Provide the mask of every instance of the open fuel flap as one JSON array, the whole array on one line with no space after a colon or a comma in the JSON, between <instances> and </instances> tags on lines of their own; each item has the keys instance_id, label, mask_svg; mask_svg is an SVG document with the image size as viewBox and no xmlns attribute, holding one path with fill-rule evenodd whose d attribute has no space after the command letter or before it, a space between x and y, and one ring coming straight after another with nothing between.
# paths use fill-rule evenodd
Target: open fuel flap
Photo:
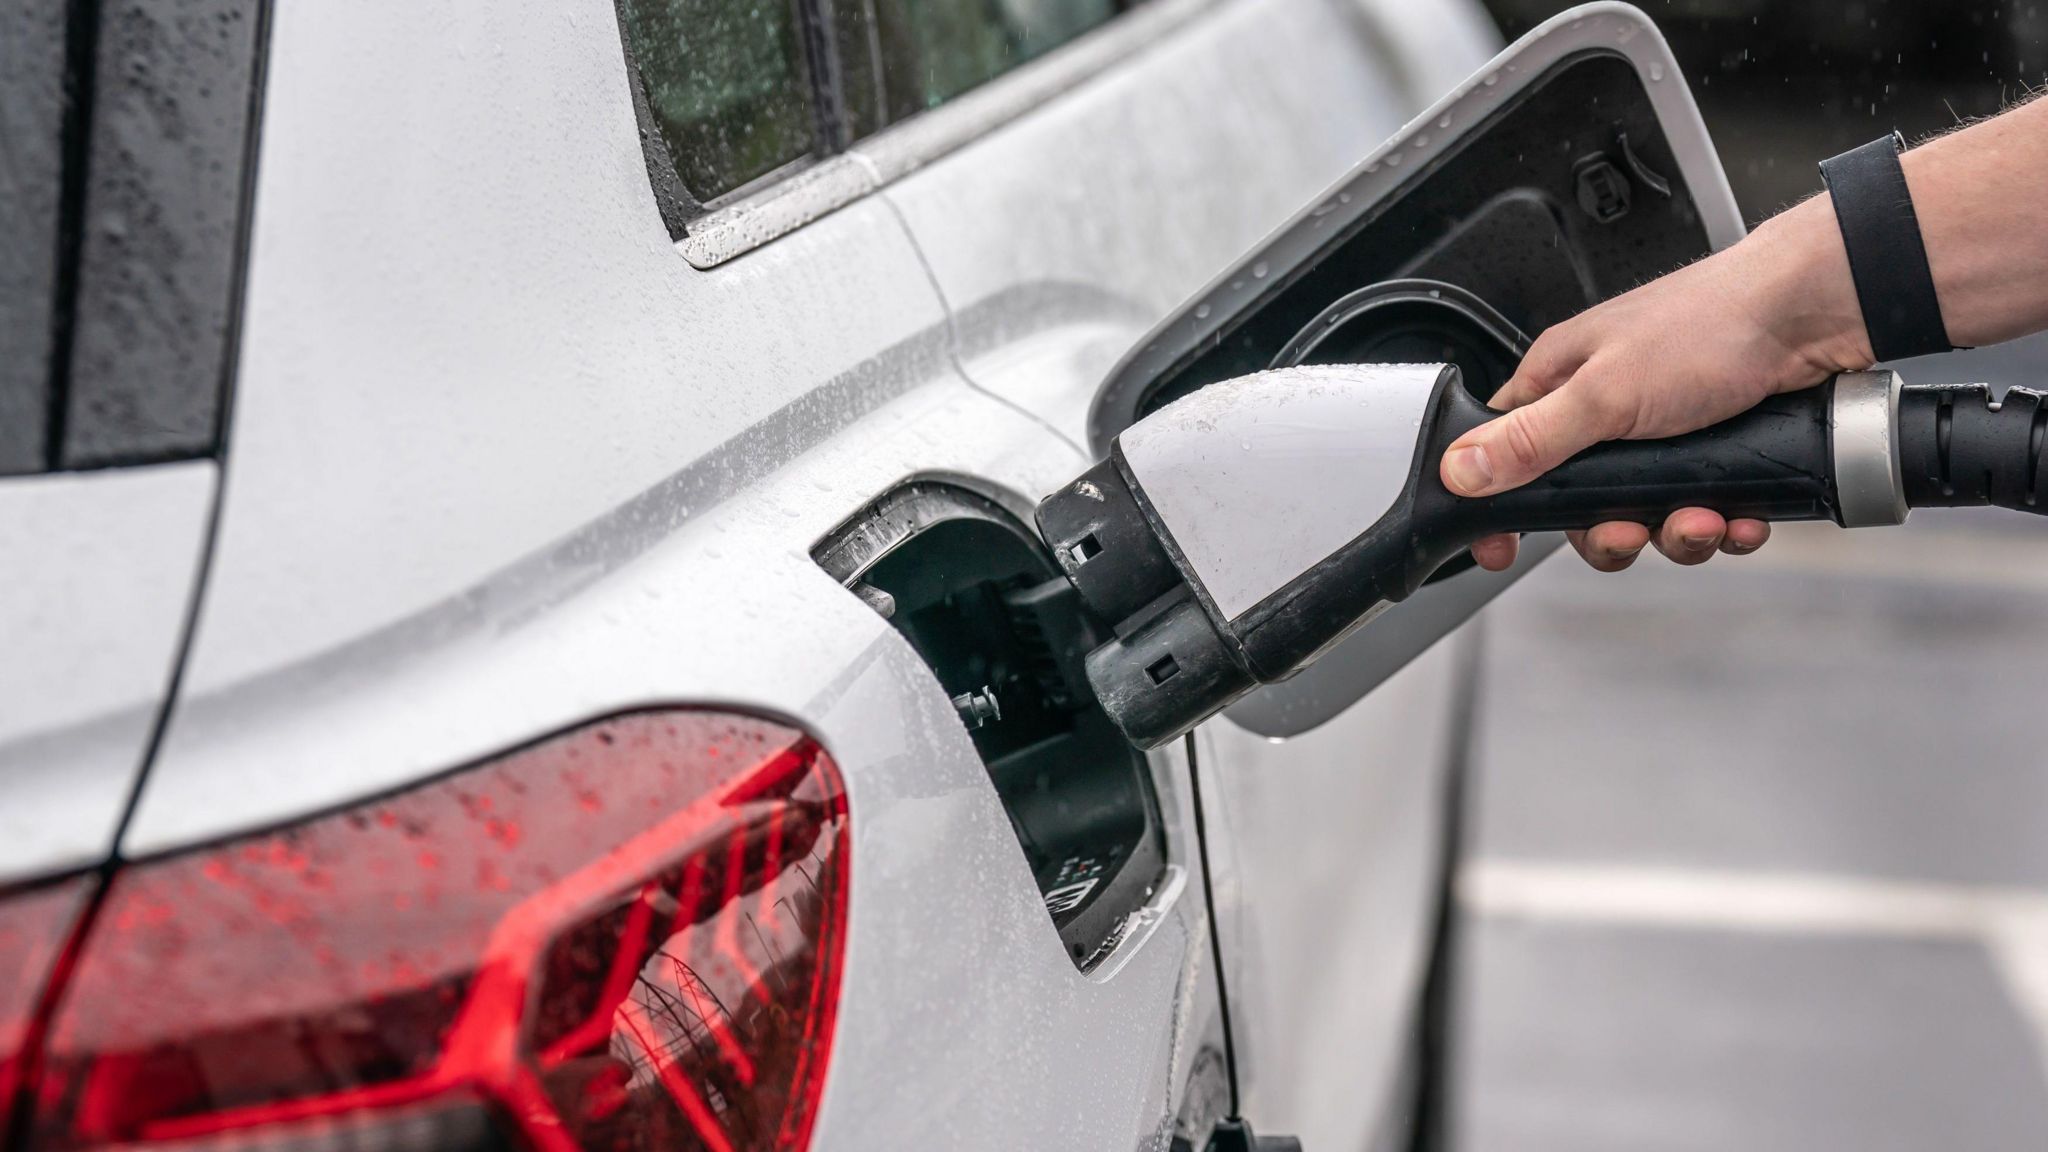
<instances>
[{"instance_id":1,"label":"open fuel flap","mask_svg":"<svg viewBox=\"0 0 2048 1152\"><path fill-rule=\"evenodd\" d=\"M1163 879L1166 860L1159 810L1148 759L1129 745L1093 700L1082 666L1083 656L1107 636L1031 530L1001 505L963 487L933 480L910 482L888 493L828 535L812 550L813 560L887 619L926 660L963 720L1010 819L1055 929L1076 966L1085 971L1110 952Z\"/></svg>"},{"instance_id":2,"label":"open fuel flap","mask_svg":"<svg viewBox=\"0 0 2048 1152\"><path fill-rule=\"evenodd\" d=\"M1113 371L1096 396L1088 421L1092 449L1101 456L1121 430L1166 403L1215 382L1287 364L1342 362L1455 362L1482 399L1506 381L1531 337L1553 323L1741 238L1742 221L1696 107L1663 38L1643 12L1622 3L1599 3L1572 9L1534 29L1409 125L1155 328ZM1290 681L1262 688L1227 711L1231 720L1269 737L1298 734L1336 715L1476 611L1558 543L1553 537L1528 541L1516 568L1497 575L1447 563L1432 584L1379 615Z\"/></svg>"}]
</instances>

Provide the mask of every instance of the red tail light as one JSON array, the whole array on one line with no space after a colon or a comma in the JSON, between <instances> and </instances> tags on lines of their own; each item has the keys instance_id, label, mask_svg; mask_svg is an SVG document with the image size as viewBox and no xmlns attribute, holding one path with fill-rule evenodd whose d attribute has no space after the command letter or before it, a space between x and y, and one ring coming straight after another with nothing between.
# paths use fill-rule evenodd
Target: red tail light
<instances>
[{"instance_id":1,"label":"red tail light","mask_svg":"<svg viewBox=\"0 0 2048 1152\"><path fill-rule=\"evenodd\" d=\"M91 886L90 877L79 876L0 897L0 1137L4 1137L25 1068L32 1058L29 1050L36 1017L46 984L54 974L62 948L85 904Z\"/></svg>"},{"instance_id":2,"label":"red tail light","mask_svg":"<svg viewBox=\"0 0 2048 1152\"><path fill-rule=\"evenodd\" d=\"M63 1149L173 1141L207 1147L443 1147L494 1143L506 1134L541 1152L668 1148L745 1152L804 1148L817 1109L834 1021L846 914L847 824L842 784L831 760L801 733L769 722L701 712L660 712L607 720L375 804L119 872L112 881L53 1017L33 1094L32 1147Z\"/></svg>"}]
</instances>

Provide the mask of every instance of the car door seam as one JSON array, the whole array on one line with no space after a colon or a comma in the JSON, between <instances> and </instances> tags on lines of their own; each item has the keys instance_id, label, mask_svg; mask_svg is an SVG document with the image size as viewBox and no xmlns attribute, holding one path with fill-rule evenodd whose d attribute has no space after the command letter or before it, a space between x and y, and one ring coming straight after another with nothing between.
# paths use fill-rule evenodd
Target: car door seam
<instances>
[{"instance_id":1,"label":"car door seam","mask_svg":"<svg viewBox=\"0 0 2048 1152\"><path fill-rule=\"evenodd\" d=\"M233 281L222 356L219 406L216 413L213 489L184 614L160 704L114 829L103 867L109 875L125 861L124 846L156 763L181 703L185 675L191 663L215 561L230 469L230 443L242 346L243 318L247 302L250 258L254 227L256 180L261 151L269 64L269 40L274 5L265 0L256 4L247 117L242 148L241 208L234 238Z\"/></svg>"},{"instance_id":2,"label":"car door seam","mask_svg":"<svg viewBox=\"0 0 2048 1152\"><path fill-rule=\"evenodd\" d=\"M886 188L874 194L895 220L938 301L945 319L947 359L963 383L977 393L1030 420L1085 459L1088 455L1085 447L1036 412L980 384L966 367L960 353L962 343L957 323L957 313L908 220ZM847 153L867 167L871 174L879 175L871 160L857 151Z\"/></svg>"}]
</instances>

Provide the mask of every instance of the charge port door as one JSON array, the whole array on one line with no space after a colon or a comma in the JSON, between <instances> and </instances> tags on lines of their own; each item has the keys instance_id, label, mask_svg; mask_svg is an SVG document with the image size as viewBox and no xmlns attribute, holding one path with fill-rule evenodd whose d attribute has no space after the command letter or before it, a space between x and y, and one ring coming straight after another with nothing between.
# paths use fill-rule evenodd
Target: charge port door
<instances>
[{"instance_id":1,"label":"charge port door","mask_svg":"<svg viewBox=\"0 0 2048 1152\"><path fill-rule=\"evenodd\" d=\"M958 710L1004 806L1062 946L1078 968L1088 972L1112 951L1163 881L1167 860L1150 761L1128 745L1095 703L1082 670L1082 657L1106 637L1032 531L997 502L952 483L918 480L892 491L839 527L812 551L817 563L889 621L923 657Z\"/></svg>"}]
</instances>

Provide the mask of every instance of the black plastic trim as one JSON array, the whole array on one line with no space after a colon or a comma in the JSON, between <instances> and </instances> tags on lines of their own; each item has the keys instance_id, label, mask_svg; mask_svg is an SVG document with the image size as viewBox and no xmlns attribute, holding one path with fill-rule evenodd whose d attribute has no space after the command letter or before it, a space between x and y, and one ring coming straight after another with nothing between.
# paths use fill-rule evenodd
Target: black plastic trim
<instances>
[{"instance_id":1,"label":"black plastic trim","mask_svg":"<svg viewBox=\"0 0 2048 1152\"><path fill-rule=\"evenodd\" d=\"M262 18L262 0L102 0L99 8L84 186L79 218L69 368L58 466L72 470L206 457L217 453L222 389L238 309L243 223L249 207L245 194Z\"/></svg>"}]
</instances>

